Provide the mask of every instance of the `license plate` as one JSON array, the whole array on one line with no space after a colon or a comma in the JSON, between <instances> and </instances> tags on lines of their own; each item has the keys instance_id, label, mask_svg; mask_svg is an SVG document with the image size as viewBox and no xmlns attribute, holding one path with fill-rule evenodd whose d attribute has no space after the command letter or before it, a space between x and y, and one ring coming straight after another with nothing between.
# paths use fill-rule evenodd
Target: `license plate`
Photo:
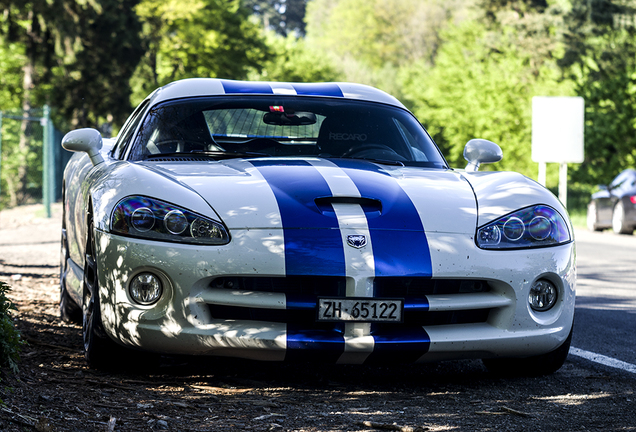
<instances>
[{"instance_id":1,"label":"license plate","mask_svg":"<svg viewBox=\"0 0 636 432\"><path fill-rule=\"evenodd\" d=\"M359 298L318 298L318 310L317 321L379 322L403 322L403 299L381 299Z\"/></svg>"}]
</instances>

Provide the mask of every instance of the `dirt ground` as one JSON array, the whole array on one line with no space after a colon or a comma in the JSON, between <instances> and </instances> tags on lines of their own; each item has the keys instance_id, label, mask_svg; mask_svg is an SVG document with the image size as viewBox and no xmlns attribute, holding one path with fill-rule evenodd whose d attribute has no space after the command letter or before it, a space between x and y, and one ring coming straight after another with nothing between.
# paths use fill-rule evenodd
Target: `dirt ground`
<instances>
[{"instance_id":1,"label":"dirt ground","mask_svg":"<svg viewBox=\"0 0 636 432\"><path fill-rule=\"evenodd\" d=\"M0 431L145 431L162 430L185 431L376 431L381 430L424 431L632 431L636 430L636 377L600 368L571 356L562 369L551 376L536 378L500 378L487 373L479 361L461 361L409 366L375 367L292 364L273 364L219 359L162 358L159 366L136 372L109 373L87 369L83 358L80 326L63 324L58 316L58 281L60 206L55 204L52 219L45 219L41 205L0 211L0 279L12 285L11 296L18 308L17 324L26 342L22 352L19 376L2 373L0 387Z\"/></svg>"}]
</instances>

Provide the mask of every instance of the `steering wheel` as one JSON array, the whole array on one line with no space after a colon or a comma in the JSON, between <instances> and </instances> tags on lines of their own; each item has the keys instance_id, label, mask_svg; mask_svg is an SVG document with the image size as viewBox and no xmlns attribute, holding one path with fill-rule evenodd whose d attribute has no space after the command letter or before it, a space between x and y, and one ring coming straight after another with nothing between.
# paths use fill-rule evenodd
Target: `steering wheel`
<instances>
[{"instance_id":1,"label":"steering wheel","mask_svg":"<svg viewBox=\"0 0 636 432\"><path fill-rule=\"evenodd\" d=\"M391 160L406 160L401 156L393 149L387 145L375 143L371 143L367 144L364 144L360 146L354 146L350 148L350 149L343 153L342 157L378 157L378 153L383 157L391 157Z\"/></svg>"}]
</instances>

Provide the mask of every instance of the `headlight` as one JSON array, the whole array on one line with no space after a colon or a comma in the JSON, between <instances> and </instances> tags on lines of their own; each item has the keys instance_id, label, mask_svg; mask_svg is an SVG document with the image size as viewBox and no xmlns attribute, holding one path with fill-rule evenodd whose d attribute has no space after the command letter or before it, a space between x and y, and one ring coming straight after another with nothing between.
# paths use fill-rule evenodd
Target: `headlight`
<instances>
[{"instance_id":1,"label":"headlight","mask_svg":"<svg viewBox=\"0 0 636 432\"><path fill-rule=\"evenodd\" d=\"M118 203L113 212L111 220L111 229L113 233L134 237L155 240L175 242L215 245L227 244L229 240L229 234L221 222L194 213L187 210L160 200L141 196L132 196L124 199Z\"/></svg>"},{"instance_id":2,"label":"headlight","mask_svg":"<svg viewBox=\"0 0 636 432\"><path fill-rule=\"evenodd\" d=\"M516 249L552 246L570 242L571 238L568 227L563 218L556 210L548 206L538 205L519 210L481 227L477 231L476 242L478 247L485 249Z\"/></svg>"}]
</instances>

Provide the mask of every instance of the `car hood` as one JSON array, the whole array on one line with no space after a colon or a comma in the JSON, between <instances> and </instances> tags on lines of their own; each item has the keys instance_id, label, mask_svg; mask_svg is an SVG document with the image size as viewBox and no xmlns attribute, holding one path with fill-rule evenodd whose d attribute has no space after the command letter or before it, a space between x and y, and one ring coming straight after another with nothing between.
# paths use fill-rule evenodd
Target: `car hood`
<instances>
[{"instance_id":1,"label":"car hood","mask_svg":"<svg viewBox=\"0 0 636 432\"><path fill-rule=\"evenodd\" d=\"M253 229L266 228L303 229L362 228L376 230L440 232L474 234L477 222L477 212L475 196L471 187L461 174L448 170L387 166L359 160L310 158L265 158L248 160L240 159L204 163L156 162L144 163L148 167L196 192L207 201L230 229Z\"/></svg>"}]
</instances>

